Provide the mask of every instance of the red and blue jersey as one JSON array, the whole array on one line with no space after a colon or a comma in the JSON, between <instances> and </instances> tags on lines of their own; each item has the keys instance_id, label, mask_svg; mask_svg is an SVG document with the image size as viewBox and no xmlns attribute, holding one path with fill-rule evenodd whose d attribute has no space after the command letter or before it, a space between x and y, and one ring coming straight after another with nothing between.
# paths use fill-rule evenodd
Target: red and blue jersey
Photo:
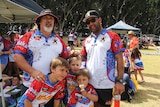
<instances>
[{"instance_id":1,"label":"red and blue jersey","mask_svg":"<svg viewBox=\"0 0 160 107\"><path fill-rule=\"evenodd\" d=\"M125 67L130 67L130 65L131 65L129 60L131 56L129 49L125 49L123 53L124 66Z\"/></svg>"},{"instance_id":2,"label":"red and blue jersey","mask_svg":"<svg viewBox=\"0 0 160 107\"><path fill-rule=\"evenodd\" d=\"M68 52L65 44L63 40L58 36L57 36L53 33L47 38L39 31L41 30L37 30L34 32L29 32L24 35L23 36L23 37L19 39L14 49L14 51L15 53L23 55L24 57L32 67L40 71L45 74L45 75L49 73L50 69L50 65L51 59L52 59L56 57L60 56L64 58L68 58L69 53ZM30 85L33 80L33 79L28 73L24 72L24 77L23 84L27 87ZM49 72L46 72L47 71Z\"/></svg>"},{"instance_id":3,"label":"red and blue jersey","mask_svg":"<svg viewBox=\"0 0 160 107\"><path fill-rule=\"evenodd\" d=\"M115 33L110 31L108 31L105 29L103 29L97 36L92 33L91 34L89 37L87 37L83 43L82 51L81 53L84 58L86 58L86 67L90 72L91 77L90 82L95 88L100 89L114 88L115 74L115 55L119 53L120 53L121 45L121 40L119 36Z\"/></svg>"},{"instance_id":4,"label":"red and blue jersey","mask_svg":"<svg viewBox=\"0 0 160 107\"><path fill-rule=\"evenodd\" d=\"M69 102L67 106L68 107L94 107L94 102L89 99L90 98L84 97L81 93L81 91L79 87L76 87L72 92L70 98L68 102ZM88 84L88 85L85 89L88 93L98 96L94 88L91 84Z\"/></svg>"},{"instance_id":5,"label":"red and blue jersey","mask_svg":"<svg viewBox=\"0 0 160 107\"><path fill-rule=\"evenodd\" d=\"M65 99L65 103L68 103L68 99L69 99L71 94L75 88L75 87L79 86L78 85L76 81L76 75L71 73L72 72L69 72L66 78L66 88Z\"/></svg>"},{"instance_id":6,"label":"red and blue jersey","mask_svg":"<svg viewBox=\"0 0 160 107\"><path fill-rule=\"evenodd\" d=\"M65 79L61 81L59 81L55 83L51 83L51 82L48 77L48 75L46 75L46 81L45 83L35 80L32 82L29 88L24 94L21 98L19 102L18 103L17 107L24 107L24 102L26 99L32 102L32 106L34 107L38 107L44 105L53 97L55 98L53 99L62 99L64 96L64 89L66 80Z\"/></svg>"},{"instance_id":7,"label":"red and blue jersey","mask_svg":"<svg viewBox=\"0 0 160 107\"><path fill-rule=\"evenodd\" d=\"M0 41L0 51L4 51L2 52L7 51L11 48L10 41L4 38L3 37Z\"/></svg>"}]
</instances>

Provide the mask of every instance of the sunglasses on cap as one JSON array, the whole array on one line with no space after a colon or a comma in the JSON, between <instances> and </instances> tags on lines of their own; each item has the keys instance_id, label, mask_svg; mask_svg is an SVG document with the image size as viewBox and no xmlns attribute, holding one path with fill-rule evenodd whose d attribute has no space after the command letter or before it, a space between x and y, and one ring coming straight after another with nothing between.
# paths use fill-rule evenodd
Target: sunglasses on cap
<instances>
[{"instance_id":1,"label":"sunglasses on cap","mask_svg":"<svg viewBox=\"0 0 160 107\"><path fill-rule=\"evenodd\" d=\"M99 18L93 18L91 19L86 21L87 26L88 25L92 22L92 23L97 22L95 21Z\"/></svg>"}]
</instances>

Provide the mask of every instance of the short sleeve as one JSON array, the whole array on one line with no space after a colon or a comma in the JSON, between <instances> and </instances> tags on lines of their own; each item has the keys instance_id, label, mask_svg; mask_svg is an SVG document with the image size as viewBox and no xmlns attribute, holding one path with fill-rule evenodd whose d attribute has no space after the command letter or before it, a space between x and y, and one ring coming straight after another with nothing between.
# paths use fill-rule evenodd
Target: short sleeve
<instances>
[{"instance_id":1,"label":"short sleeve","mask_svg":"<svg viewBox=\"0 0 160 107\"><path fill-rule=\"evenodd\" d=\"M26 94L28 100L33 101L36 97L37 95L40 91L43 85L43 83L36 80L34 80L31 84L28 90L27 90L25 94Z\"/></svg>"},{"instance_id":2,"label":"short sleeve","mask_svg":"<svg viewBox=\"0 0 160 107\"><path fill-rule=\"evenodd\" d=\"M114 33L116 32L107 31L107 32L109 35L112 41L111 44L111 50L114 51L112 52L116 54L120 52L121 46L121 40L118 34Z\"/></svg>"},{"instance_id":3,"label":"short sleeve","mask_svg":"<svg viewBox=\"0 0 160 107\"><path fill-rule=\"evenodd\" d=\"M62 44L63 48L63 49L60 56L64 58L65 59L67 59L69 56L69 50L68 52L67 47L65 43L62 39L62 38L57 35L56 35L60 40Z\"/></svg>"},{"instance_id":4,"label":"short sleeve","mask_svg":"<svg viewBox=\"0 0 160 107\"><path fill-rule=\"evenodd\" d=\"M21 53L26 54L27 52L28 43L30 38L33 33L34 32L29 32L25 34L24 33L23 37L18 40L16 46L15 44L14 52L17 53Z\"/></svg>"}]
</instances>

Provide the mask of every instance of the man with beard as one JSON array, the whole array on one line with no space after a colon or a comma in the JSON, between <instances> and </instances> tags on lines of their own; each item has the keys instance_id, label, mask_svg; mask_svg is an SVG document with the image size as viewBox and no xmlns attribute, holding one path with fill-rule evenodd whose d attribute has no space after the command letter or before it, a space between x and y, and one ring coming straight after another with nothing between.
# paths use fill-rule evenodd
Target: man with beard
<instances>
[{"instance_id":1,"label":"man with beard","mask_svg":"<svg viewBox=\"0 0 160 107\"><path fill-rule=\"evenodd\" d=\"M49 73L50 71L50 65L51 59L52 59L59 56L65 58L67 58L69 53L68 52L66 46L66 45L62 39L54 33L54 28L58 23L58 17L53 14L50 9L46 9L42 11L39 16L36 17L35 21L38 27L38 29L34 31L24 34L22 38L18 41L14 49L15 53L15 55L14 57L15 61L18 65L24 72L23 73L24 78L23 79L22 94L27 90L34 78L35 79L44 82L46 81L45 75Z\"/></svg>"},{"instance_id":2,"label":"man with beard","mask_svg":"<svg viewBox=\"0 0 160 107\"><path fill-rule=\"evenodd\" d=\"M107 30L107 29L102 27L102 19L99 14L96 10L91 10L86 13L84 20L83 18L83 20L87 25L91 32L91 34L84 40L81 55L82 53L82 57L86 59L86 67L90 72L91 77L90 82L93 85L97 92L99 98L97 103L95 103L95 107L111 107L112 97L112 91L114 87L114 94L116 94L120 95L124 91L123 78L123 61L122 52L120 51L121 41L120 37L115 33ZM115 75L115 72L117 68L117 75Z\"/></svg>"}]
</instances>

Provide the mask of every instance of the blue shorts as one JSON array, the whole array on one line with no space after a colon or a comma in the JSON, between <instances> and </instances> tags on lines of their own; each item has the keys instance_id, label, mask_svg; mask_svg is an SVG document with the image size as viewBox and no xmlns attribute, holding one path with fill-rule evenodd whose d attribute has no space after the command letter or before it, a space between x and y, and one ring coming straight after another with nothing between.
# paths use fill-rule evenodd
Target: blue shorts
<instances>
[{"instance_id":1,"label":"blue shorts","mask_svg":"<svg viewBox=\"0 0 160 107\"><path fill-rule=\"evenodd\" d=\"M2 64L6 66L8 63L8 55L0 55L0 59L1 63Z\"/></svg>"}]
</instances>

